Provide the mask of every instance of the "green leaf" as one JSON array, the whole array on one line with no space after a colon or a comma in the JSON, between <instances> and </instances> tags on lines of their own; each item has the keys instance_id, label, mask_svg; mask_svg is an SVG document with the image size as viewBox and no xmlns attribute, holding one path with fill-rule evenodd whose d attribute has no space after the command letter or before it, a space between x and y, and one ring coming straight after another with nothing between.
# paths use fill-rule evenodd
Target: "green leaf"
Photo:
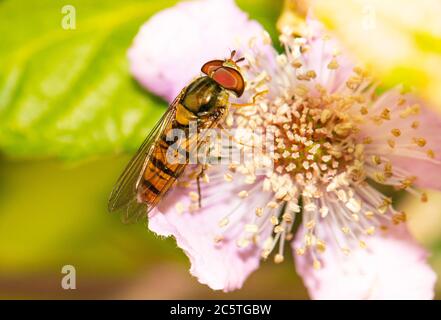
<instances>
[{"instance_id":1,"label":"green leaf","mask_svg":"<svg viewBox=\"0 0 441 320\"><path fill-rule=\"evenodd\" d=\"M61 26L70 13L61 11L67 2L58 0L41 0L36 2L26 1L1 1L0 6L0 33L2 37L0 44L0 150L9 156L18 157L55 157L73 159L133 150L137 147L163 112L166 106L163 101L146 92L133 80L128 71L126 52L140 26L152 15L160 10L173 5L177 1L167 0L158 1L134 0L117 1L113 0L73 0L68 3L76 9L76 28L68 31ZM256 2L245 0L240 2L241 7L249 10L251 16L260 19L274 35L277 6L262 0Z\"/></svg>"},{"instance_id":2,"label":"green leaf","mask_svg":"<svg viewBox=\"0 0 441 320\"><path fill-rule=\"evenodd\" d=\"M55 156L67 158L77 158L120 150L133 150L162 112L165 105L162 101L146 93L134 83L128 71L126 51L141 24L160 9L171 5L176 1L93 1L75 1L69 2L76 10L76 30L63 30L61 23L65 15L61 11L66 2L47 0L35 2L7 1L2 3L0 9L0 32L2 36L2 46L0 50L0 98L0 147L5 153L15 156Z\"/></svg>"}]
</instances>

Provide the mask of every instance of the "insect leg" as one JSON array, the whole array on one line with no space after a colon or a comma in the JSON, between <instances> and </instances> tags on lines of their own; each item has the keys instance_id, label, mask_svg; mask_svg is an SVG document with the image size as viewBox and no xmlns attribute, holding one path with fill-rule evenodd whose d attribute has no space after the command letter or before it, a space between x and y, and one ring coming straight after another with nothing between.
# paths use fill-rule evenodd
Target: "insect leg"
<instances>
[{"instance_id":1,"label":"insect leg","mask_svg":"<svg viewBox=\"0 0 441 320\"><path fill-rule=\"evenodd\" d=\"M200 179L204 176L205 172L205 165L201 165L201 170L197 176L197 178L196 176L197 182L198 198L199 210L202 206L202 199L200 183Z\"/></svg>"},{"instance_id":2,"label":"insect leg","mask_svg":"<svg viewBox=\"0 0 441 320\"><path fill-rule=\"evenodd\" d=\"M247 106L251 106L256 104L257 97L267 94L270 91L266 90L262 90L264 91L257 92L257 93L253 95L252 100L252 102L246 103L236 104L238 103L232 103L231 105L236 108L247 107Z\"/></svg>"}]
</instances>

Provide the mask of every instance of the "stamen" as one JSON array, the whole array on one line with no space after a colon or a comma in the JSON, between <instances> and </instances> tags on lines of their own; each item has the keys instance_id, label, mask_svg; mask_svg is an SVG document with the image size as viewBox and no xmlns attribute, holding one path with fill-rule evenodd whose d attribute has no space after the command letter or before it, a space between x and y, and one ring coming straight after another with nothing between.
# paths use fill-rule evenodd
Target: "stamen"
<instances>
[{"instance_id":1,"label":"stamen","mask_svg":"<svg viewBox=\"0 0 441 320\"><path fill-rule=\"evenodd\" d=\"M416 104L406 106L405 94L397 98L394 106L386 96L377 100L375 93L376 85L366 70L356 66L351 75L335 88L328 85L335 83L339 63L335 55L322 61L323 65L312 67L303 54L308 50L308 40L301 38L294 39L291 34L283 33L280 38L286 52L278 56L276 68L264 68L271 63L264 54L252 48L253 54L245 54L248 64L245 72L250 100L234 113L234 117L226 117L227 126L254 130L260 128L274 135L274 151L261 154L249 164L232 164L228 173L220 173L218 179L228 182L243 182L242 188L234 189L238 203L219 223L223 231L232 229L239 224L244 226L236 240L240 247L254 245L263 246L261 256L265 259L279 246L273 257L275 263L283 263L285 241L291 241L293 237L292 228L297 217L302 215L302 227L305 233L300 245L295 250L297 255L310 255L315 269L321 268L321 254L335 244L345 256L356 249L368 247L368 238L378 230L384 231L388 225L406 221L406 214L394 210L391 199L385 197L366 182L368 178L383 184L406 190L426 201L428 195L412 188L415 178L407 172L393 165L387 155L392 154L439 163L432 149L424 149L431 142L413 132L412 136L407 136L411 129L418 130L421 125L417 118L421 107ZM249 215L238 213L241 205L255 199L260 190L266 199L259 199ZM249 137L237 137L243 144L239 145L240 152L250 152L258 143ZM365 126L377 126L389 135L382 136L375 133L371 136L363 134ZM191 202L197 202L197 194L190 194ZM265 176L259 177L258 171L264 168ZM215 242L223 241L222 236L216 236ZM297 203L302 200L302 209ZM265 162L271 164L264 167Z\"/></svg>"}]
</instances>

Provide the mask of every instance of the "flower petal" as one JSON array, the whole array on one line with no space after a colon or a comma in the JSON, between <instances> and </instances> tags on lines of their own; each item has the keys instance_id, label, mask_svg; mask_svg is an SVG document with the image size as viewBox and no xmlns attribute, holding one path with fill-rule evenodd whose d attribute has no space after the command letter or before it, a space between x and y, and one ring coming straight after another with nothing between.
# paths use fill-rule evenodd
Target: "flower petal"
<instances>
[{"instance_id":1,"label":"flower petal","mask_svg":"<svg viewBox=\"0 0 441 320\"><path fill-rule=\"evenodd\" d=\"M237 243L243 233L245 224L249 223L254 216L255 206L267 199L258 194L252 195L245 200L237 196L244 184L224 181L222 174L218 182L212 180L207 184L202 184L202 208L191 212L187 209L191 206L189 192L197 192L195 184L188 188L176 187L159 207L149 214L149 229L160 235L167 236L174 236L178 246L184 250L191 263L190 273L197 277L200 282L215 290L229 291L240 288L248 275L258 267L261 254L261 245L250 244L246 247L240 248ZM230 213L228 226L220 227L220 221ZM264 233L266 239L271 231L271 225ZM223 240L217 243L214 238L223 235ZM173 199L172 203L166 199Z\"/></svg>"},{"instance_id":2,"label":"flower petal","mask_svg":"<svg viewBox=\"0 0 441 320\"><path fill-rule=\"evenodd\" d=\"M411 236L405 225L391 227L387 233L366 238L367 248L354 250L346 257L339 249L332 247L327 248L325 252L321 254L322 268L316 271L313 267L309 256L295 256L297 271L303 278L311 297L315 299L432 299L434 294L434 286L436 279L436 275L427 263L427 253ZM304 235L299 232L296 242Z\"/></svg>"},{"instance_id":3,"label":"flower petal","mask_svg":"<svg viewBox=\"0 0 441 320\"><path fill-rule=\"evenodd\" d=\"M389 121L385 122L380 126L369 123L362 128L361 139L367 136L373 138L375 148L371 150L372 154L383 156L387 158L391 161L393 166L401 169L408 173L408 176L416 176L415 185L421 187L428 188L441 189L441 119L439 115L433 112L420 100L408 94L403 96L395 89L382 95L372 108L371 114L378 114L387 107L391 110L391 117ZM420 113L404 117L402 116L406 109L413 106L419 106ZM400 130L401 134L399 137L395 137L390 133L395 128ZM424 138L425 145L419 147L414 139ZM387 145L390 139L395 140L395 147L391 148ZM405 105L399 106L399 99L405 98ZM433 152L433 159L428 156L429 149ZM418 124L417 128L412 125Z\"/></svg>"},{"instance_id":4,"label":"flower petal","mask_svg":"<svg viewBox=\"0 0 441 320\"><path fill-rule=\"evenodd\" d=\"M332 93L344 87L345 83L353 71L354 66L355 66L353 58L347 50L344 50L342 44L337 41L336 38L330 38L322 23L317 20L310 15L307 20L307 29L306 39L308 46L308 51L304 52L305 66L305 71L314 70L317 75L316 81L326 88ZM338 63L338 68L329 68L328 65L334 60Z\"/></svg>"},{"instance_id":5,"label":"flower petal","mask_svg":"<svg viewBox=\"0 0 441 320\"><path fill-rule=\"evenodd\" d=\"M131 71L135 78L146 88L170 102L188 83L192 78L199 75L199 71L203 63L213 59L224 59L233 48L239 51L247 46L251 38L261 36L264 30L259 23L249 20L247 14L241 11L232 0L196 0L182 2L171 8L161 11L142 26L128 53Z\"/></svg>"}]
</instances>

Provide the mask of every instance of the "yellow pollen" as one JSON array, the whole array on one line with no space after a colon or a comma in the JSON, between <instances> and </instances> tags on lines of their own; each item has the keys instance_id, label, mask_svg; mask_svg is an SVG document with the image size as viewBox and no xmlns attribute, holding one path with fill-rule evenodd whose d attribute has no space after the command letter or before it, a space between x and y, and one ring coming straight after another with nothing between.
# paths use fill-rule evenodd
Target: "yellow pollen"
<instances>
[{"instance_id":1,"label":"yellow pollen","mask_svg":"<svg viewBox=\"0 0 441 320\"><path fill-rule=\"evenodd\" d=\"M198 193L192 191L192 192L189 193L189 198L190 196L191 201L196 202L199 200L199 196Z\"/></svg>"},{"instance_id":2,"label":"yellow pollen","mask_svg":"<svg viewBox=\"0 0 441 320\"><path fill-rule=\"evenodd\" d=\"M388 139L387 142L390 148L394 148L395 146L395 141L391 139Z\"/></svg>"},{"instance_id":3,"label":"yellow pollen","mask_svg":"<svg viewBox=\"0 0 441 320\"><path fill-rule=\"evenodd\" d=\"M398 137L402 134L401 133L400 129L395 128L391 130L392 135L396 136L394 137Z\"/></svg>"},{"instance_id":4,"label":"yellow pollen","mask_svg":"<svg viewBox=\"0 0 441 320\"><path fill-rule=\"evenodd\" d=\"M414 138L413 140L415 144L416 144L420 147L424 147L426 144L426 140L423 138Z\"/></svg>"},{"instance_id":5,"label":"yellow pollen","mask_svg":"<svg viewBox=\"0 0 441 320\"><path fill-rule=\"evenodd\" d=\"M371 144L373 141L374 140L370 137L365 137L363 140L363 144Z\"/></svg>"},{"instance_id":6,"label":"yellow pollen","mask_svg":"<svg viewBox=\"0 0 441 320\"><path fill-rule=\"evenodd\" d=\"M182 214L184 211L184 206L182 202L177 202L175 206L175 208L178 213L178 214Z\"/></svg>"},{"instance_id":7,"label":"yellow pollen","mask_svg":"<svg viewBox=\"0 0 441 320\"><path fill-rule=\"evenodd\" d=\"M256 207L255 212L256 216L261 217L263 214L263 208L259 208L261 207L257 208Z\"/></svg>"},{"instance_id":8,"label":"yellow pollen","mask_svg":"<svg viewBox=\"0 0 441 320\"><path fill-rule=\"evenodd\" d=\"M347 87L352 90L356 90L362 82L364 80L359 76L353 76L349 78L349 79L346 83Z\"/></svg>"},{"instance_id":9,"label":"yellow pollen","mask_svg":"<svg viewBox=\"0 0 441 320\"><path fill-rule=\"evenodd\" d=\"M386 108L382 111L382 112L380 116L381 116L382 119L386 120L390 120L390 117L391 113L390 109Z\"/></svg>"},{"instance_id":10,"label":"yellow pollen","mask_svg":"<svg viewBox=\"0 0 441 320\"><path fill-rule=\"evenodd\" d=\"M399 182L402 184L399 186L401 189L405 189L411 186L415 180L415 177L408 177Z\"/></svg>"},{"instance_id":11,"label":"yellow pollen","mask_svg":"<svg viewBox=\"0 0 441 320\"><path fill-rule=\"evenodd\" d=\"M386 212L389 208L389 207L391 204L392 203L390 199L389 198L385 198L380 206L377 208L380 214L382 214L386 213Z\"/></svg>"},{"instance_id":12,"label":"yellow pollen","mask_svg":"<svg viewBox=\"0 0 441 320\"><path fill-rule=\"evenodd\" d=\"M239 192L238 195L240 198L244 198L248 197L249 194L248 193L246 190L243 190Z\"/></svg>"},{"instance_id":13,"label":"yellow pollen","mask_svg":"<svg viewBox=\"0 0 441 320\"><path fill-rule=\"evenodd\" d=\"M223 241L224 239L225 238L221 235L218 235L214 237L214 241L215 243L219 243Z\"/></svg>"},{"instance_id":14,"label":"yellow pollen","mask_svg":"<svg viewBox=\"0 0 441 320\"><path fill-rule=\"evenodd\" d=\"M411 126L413 129L417 129L418 128L420 124L419 121L416 121L412 122Z\"/></svg>"},{"instance_id":15,"label":"yellow pollen","mask_svg":"<svg viewBox=\"0 0 441 320\"><path fill-rule=\"evenodd\" d=\"M296 248L295 251L297 255L301 256L305 254L305 248Z\"/></svg>"},{"instance_id":16,"label":"yellow pollen","mask_svg":"<svg viewBox=\"0 0 441 320\"><path fill-rule=\"evenodd\" d=\"M240 248L246 248L250 243L248 239L239 239L236 243L236 245Z\"/></svg>"},{"instance_id":17,"label":"yellow pollen","mask_svg":"<svg viewBox=\"0 0 441 320\"><path fill-rule=\"evenodd\" d=\"M381 158L377 155L373 155L372 158L372 163L376 165L380 165L381 163Z\"/></svg>"},{"instance_id":18,"label":"yellow pollen","mask_svg":"<svg viewBox=\"0 0 441 320\"><path fill-rule=\"evenodd\" d=\"M419 104L416 104L411 106L412 113L413 115L417 115L421 112L420 111L421 108Z\"/></svg>"},{"instance_id":19,"label":"yellow pollen","mask_svg":"<svg viewBox=\"0 0 441 320\"><path fill-rule=\"evenodd\" d=\"M387 180L386 179L385 175L381 172L375 172L374 175L375 180L379 183L383 183Z\"/></svg>"},{"instance_id":20,"label":"yellow pollen","mask_svg":"<svg viewBox=\"0 0 441 320\"><path fill-rule=\"evenodd\" d=\"M229 220L226 216L225 219L224 217L221 221L220 219L219 226L221 227L225 227L227 224L228 226Z\"/></svg>"},{"instance_id":21,"label":"yellow pollen","mask_svg":"<svg viewBox=\"0 0 441 320\"><path fill-rule=\"evenodd\" d=\"M393 224L398 224L407 220L406 214L403 212L398 212L392 216L392 220Z\"/></svg>"},{"instance_id":22,"label":"yellow pollen","mask_svg":"<svg viewBox=\"0 0 441 320\"><path fill-rule=\"evenodd\" d=\"M310 70L306 72L306 76L311 79L317 78L315 77L317 76L315 71L314 70Z\"/></svg>"},{"instance_id":23,"label":"yellow pollen","mask_svg":"<svg viewBox=\"0 0 441 320\"><path fill-rule=\"evenodd\" d=\"M284 256L280 254L276 254L274 257L274 262L277 264L282 263L284 260Z\"/></svg>"},{"instance_id":24,"label":"yellow pollen","mask_svg":"<svg viewBox=\"0 0 441 320\"><path fill-rule=\"evenodd\" d=\"M435 154L433 150L432 149L428 149L430 150L427 150L427 153L428 157L433 159L435 158Z\"/></svg>"},{"instance_id":25,"label":"yellow pollen","mask_svg":"<svg viewBox=\"0 0 441 320\"><path fill-rule=\"evenodd\" d=\"M374 216L374 212L370 211L367 211L364 213L367 218L372 218Z\"/></svg>"},{"instance_id":26,"label":"yellow pollen","mask_svg":"<svg viewBox=\"0 0 441 320\"><path fill-rule=\"evenodd\" d=\"M322 240L317 240L316 247L318 252L323 253L326 249L326 243Z\"/></svg>"},{"instance_id":27,"label":"yellow pollen","mask_svg":"<svg viewBox=\"0 0 441 320\"><path fill-rule=\"evenodd\" d=\"M295 89L294 88L294 93L299 96L302 97L306 96L307 95L309 90L308 87L307 87L303 85L297 85Z\"/></svg>"},{"instance_id":28,"label":"yellow pollen","mask_svg":"<svg viewBox=\"0 0 441 320\"><path fill-rule=\"evenodd\" d=\"M428 198L427 193L423 192L421 195L421 201L423 202L427 202L428 200Z\"/></svg>"},{"instance_id":29,"label":"yellow pollen","mask_svg":"<svg viewBox=\"0 0 441 320\"><path fill-rule=\"evenodd\" d=\"M277 217L277 216L272 215L270 219L272 225L278 225L279 221Z\"/></svg>"},{"instance_id":30,"label":"yellow pollen","mask_svg":"<svg viewBox=\"0 0 441 320\"><path fill-rule=\"evenodd\" d=\"M266 249L264 250L263 250L261 255L264 260L266 260L271 252L269 251L271 250Z\"/></svg>"},{"instance_id":31,"label":"yellow pollen","mask_svg":"<svg viewBox=\"0 0 441 320\"><path fill-rule=\"evenodd\" d=\"M299 60L297 59L293 61L291 65L295 68L296 68L296 69L301 67L302 66L302 62Z\"/></svg>"},{"instance_id":32,"label":"yellow pollen","mask_svg":"<svg viewBox=\"0 0 441 320\"><path fill-rule=\"evenodd\" d=\"M277 202L273 201L269 201L271 202L267 203L267 207L274 209L278 208L278 206L279 206Z\"/></svg>"},{"instance_id":33,"label":"yellow pollen","mask_svg":"<svg viewBox=\"0 0 441 320\"><path fill-rule=\"evenodd\" d=\"M339 65L336 59L334 57L327 66L328 69L334 70L338 68L339 66Z\"/></svg>"},{"instance_id":34,"label":"yellow pollen","mask_svg":"<svg viewBox=\"0 0 441 320\"><path fill-rule=\"evenodd\" d=\"M320 119L321 123L326 123L331 116L332 112L328 109L323 109L322 114L321 112Z\"/></svg>"},{"instance_id":35,"label":"yellow pollen","mask_svg":"<svg viewBox=\"0 0 441 320\"><path fill-rule=\"evenodd\" d=\"M364 106L360 108L360 113L363 115L367 115L368 113L368 109Z\"/></svg>"},{"instance_id":36,"label":"yellow pollen","mask_svg":"<svg viewBox=\"0 0 441 320\"><path fill-rule=\"evenodd\" d=\"M370 227L366 229L366 234L369 235L373 235L375 232L375 227L373 226Z\"/></svg>"},{"instance_id":37,"label":"yellow pollen","mask_svg":"<svg viewBox=\"0 0 441 320\"><path fill-rule=\"evenodd\" d=\"M289 213L287 212L283 214L282 218L285 222L290 223L293 221L293 216Z\"/></svg>"},{"instance_id":38,"label":"yellow pollen","mask_svg":"<svg viewBox=\"0 0 441 320\"><path fill-rule=\"evenodd\" d=\"M309 229L313 229L315 226L315 222L316 224L315 220L310 220L310 221L306 223L306 227Z\"/></svg>"},{"instance_id":39,"label":"yellow pollen","mask_svg":"<svg viewBox=\"0 0 441 320\"><path fill-rule=\"evenodd\" d=\"M359 247L363 249L365 249L367 246L365 242L361 240L359 242Z\"/></svg>"},{"instance_id":40,"label":"yellow pollen","mask_svg":"<svg viewBox=\"0 0 441 320\"><path fill-rule=\"evenodd\" d=\"M316 271L317 270L321 269L321 265L320 261L315 259L313 262L313 267Z\"/></svg>"},{"instance_id":41,"label":"yellow pollen","mask_svg":"<svg viewBox=\"0 0 441 320\"><path fill-rule=\"evenodd\" d=\"M233 178L232 174L229 173L225 173L224 176L224 180L228 182L230 182L234 179Z\"/></svg>"},{"instance_id":42,"label":"yellow pollen","mask_svg":"<svg viewBox=\"0 0 441 320\"><path fill-rule=\"evenodd\" d=\"M353 126L351 123L347 122L338 124L334 127L334 131L337 135L342 136L346 136L350 133L353 128Z\"/></svg>"}]
</instances>

